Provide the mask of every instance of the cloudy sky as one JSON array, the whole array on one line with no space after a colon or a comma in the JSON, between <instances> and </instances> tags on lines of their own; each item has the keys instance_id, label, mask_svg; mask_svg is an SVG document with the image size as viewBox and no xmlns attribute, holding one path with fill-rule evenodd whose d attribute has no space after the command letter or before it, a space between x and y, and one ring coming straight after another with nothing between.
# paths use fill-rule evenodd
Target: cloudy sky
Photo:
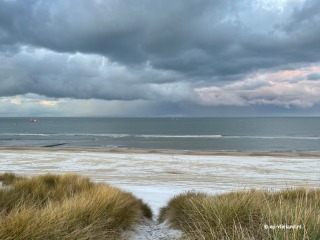
<instances>
[{"instance_id":1,"label":"cloudy sky","mask_svg":"<svg viewBox=\"0 0 320 240\"><path fill-rule=\"evenodd\" d=\"M320 0L95 0L0 0L0 116L275 116L320 116Z\"/></svg>"}]
</instances>

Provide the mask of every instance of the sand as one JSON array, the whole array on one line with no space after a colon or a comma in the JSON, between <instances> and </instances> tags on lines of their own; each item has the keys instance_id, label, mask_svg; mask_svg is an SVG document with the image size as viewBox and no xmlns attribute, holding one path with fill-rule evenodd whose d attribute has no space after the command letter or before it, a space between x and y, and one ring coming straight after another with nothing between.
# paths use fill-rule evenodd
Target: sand
<instances>
[{"instance_id":1,"label":"sand","mask_svg":"<svg viewBox=\"0 0 320 240\"><path fill-rule=\"evenodd\" d=\"M4 147L0 147L0 151L5 150L19 151L24 150L32 151L55 152L59 151L76 152L82 151L104 153L126 153L135 154L133 153L142 154L172 154L177 155L175 154L192 155L197 155L204 156L202 155L215 156L263 156L286 157L297 157L316 158L320 158L320 152L254 152L246 151L248 152L232 151L200 151L178 150L173 150L151 149L153 150L147 149L137 149L115 148L90 148L68 147L22 147L10 146Z\"/></svg>"}]
</instances>

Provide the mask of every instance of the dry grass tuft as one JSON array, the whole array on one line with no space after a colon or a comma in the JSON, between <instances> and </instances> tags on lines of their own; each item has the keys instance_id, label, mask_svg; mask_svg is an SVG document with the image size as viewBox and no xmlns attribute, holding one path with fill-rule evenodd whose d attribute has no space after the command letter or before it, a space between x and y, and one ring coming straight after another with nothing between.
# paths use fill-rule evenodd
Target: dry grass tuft
<instances>
[{"instance_id":1,"label":"dry grass tuft","mask_svg":"<svg viewBox=\"0 0 320 240\"><path fill-rule=\"evenodd\" d=\"M4 172L6 173L0 174L0 181L4 186L8 186L12 184L17 181L25 179L24 177L18 176L13 173L8 172Z\"/></svg>"},{"instance_id":2,"label":"dry grass tuft","mask_svg":"<svg viewBox=\"0 0 320 240\"><path fill-rule=\"evenodd\" d=\"M89 179L74 175L68 174L59 176L57 175L47 174L17 181L12 181L10 188L0 190L0 239L113 239L119 239L122 231L130 228L137 223L144 217L148 217L152 216L151 210L140 200L136 198L131 194L105 184L95 184L89 181Z\"/></svg>"},{"instance_id":3,"label":"dry grass tuft","mask_svg":"<svg viewBox=\"0 0 320 240\"><path fill-rule=\"evenodd\" d=\"M168 203L167 207L163 208L160 213L160 221L168 220L172 226L185 232L189 239L232 239L236 240L253 239L278 239L307 240L320 239L320 189L296 188L298 189L288 189L277 192L252 190L248 191L235 192L219 195L209 195L202 193L189 192L178 196L174 198ZM286 225L296 226L296 229L284 229ZM274 230L271 226L275 226Z\"/></svg>"}]
</instances>

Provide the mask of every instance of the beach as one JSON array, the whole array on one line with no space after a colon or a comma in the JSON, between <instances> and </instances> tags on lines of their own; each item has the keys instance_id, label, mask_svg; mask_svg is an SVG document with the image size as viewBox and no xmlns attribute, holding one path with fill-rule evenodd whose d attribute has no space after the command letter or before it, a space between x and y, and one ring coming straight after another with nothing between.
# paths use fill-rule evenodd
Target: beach
<instances>
[{"instance_id":1,"label":"beach","mask_svg":"<svg viewBox=\"0 0 320 240\"><path fill-rule=\"evenodd\" d=\"M179 151L115 149L77 148L46 148L24 147L0 147L0 172L12 172L27 176L48 173L75 173L89 177L94 181L108 183L130 192L142 199L150 205L155 215L159 214L159 209L165 206L169 199L178 194L188 191L204 191L210 193L220 193L254 188L259 189L272 189L276 190L288 187L306 186L313 187L319 187L320 153L292 153L218 152L201 152Z\"/></svg>"}]
</instances>

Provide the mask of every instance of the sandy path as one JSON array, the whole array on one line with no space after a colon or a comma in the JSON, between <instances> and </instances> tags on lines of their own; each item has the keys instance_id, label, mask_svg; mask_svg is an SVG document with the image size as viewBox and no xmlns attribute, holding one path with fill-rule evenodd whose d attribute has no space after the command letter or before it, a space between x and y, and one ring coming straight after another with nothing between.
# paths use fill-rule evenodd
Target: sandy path
<instances>
[{"instance_id":1,"label":"sandy path","mask_svg":"<svg viewBox=\"0 0 320 240\"><path fill-rule=\"evenodd\" d=\"M145 219L140 225L138 225L134 231L129 231L125 233L124 232L123 239L126 240L177 240L181 239L182 234L181 232L176 230L170 229L166 223L158 224L156 222L149 220Z\"/></svg>"}]
</instances>

